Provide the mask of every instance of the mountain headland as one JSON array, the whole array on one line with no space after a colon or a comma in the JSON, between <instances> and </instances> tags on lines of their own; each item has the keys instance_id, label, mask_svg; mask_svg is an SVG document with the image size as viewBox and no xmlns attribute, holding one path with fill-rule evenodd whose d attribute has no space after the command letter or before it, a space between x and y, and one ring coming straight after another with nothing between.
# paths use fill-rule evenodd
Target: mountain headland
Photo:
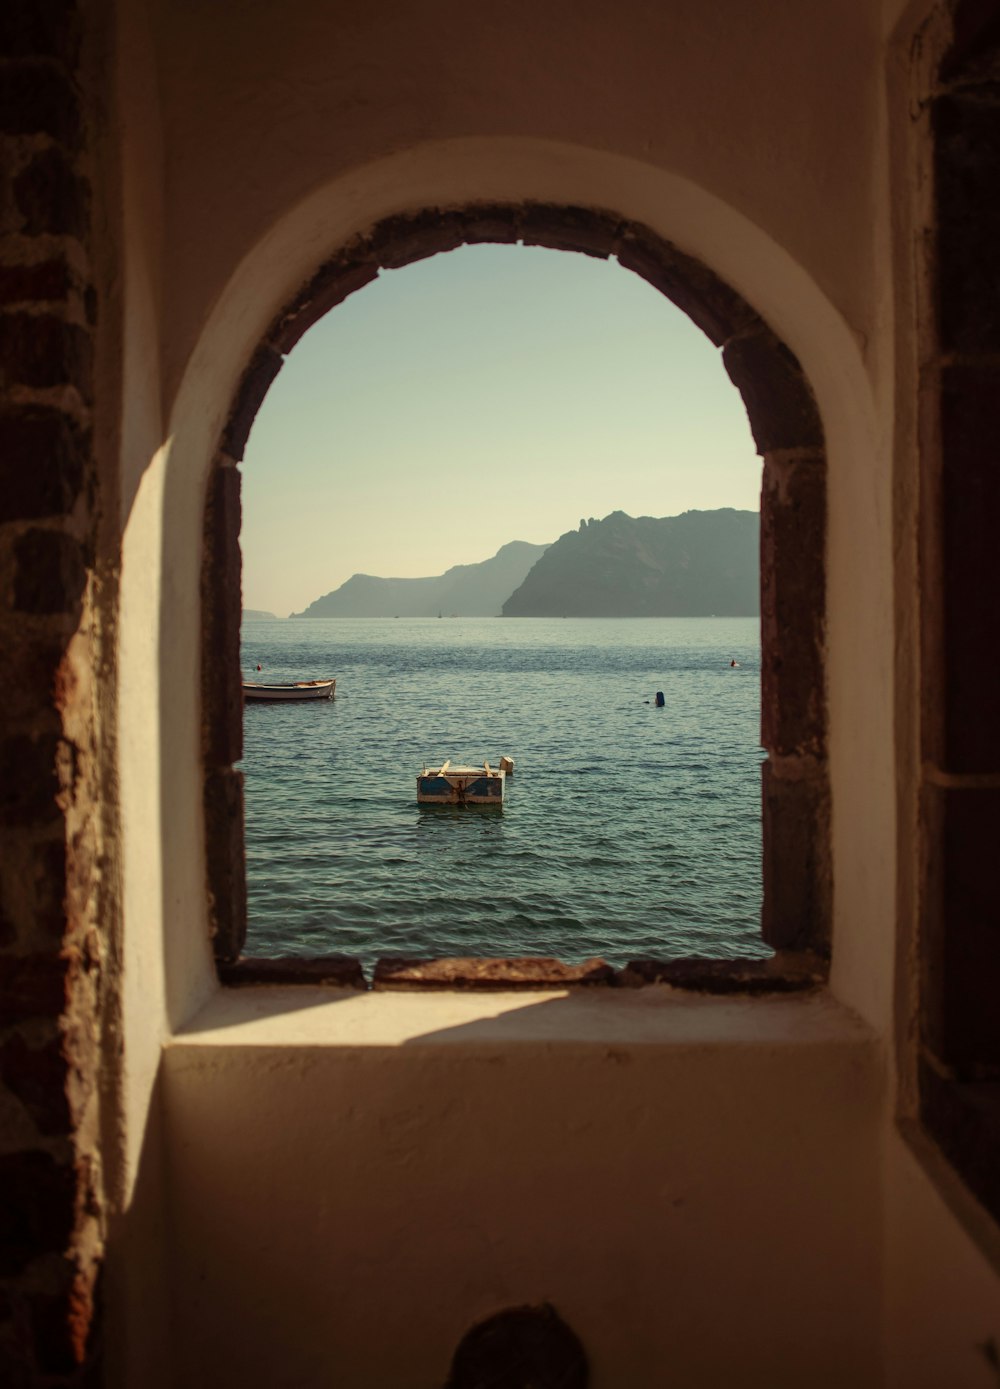
<instances>
[{"instance_id":1,"label":"mountain headland","mask_svg":"<svg viewBox=\"0 0 1000 1389\"><path fill-rule=\"evenodd\" d=\"M295 618L475 616L756 616L759 612L759 514L750 511L721 508L661 518L629 516L619 510L601 520L585 520L550 546L512 541L482 563L453 566L442 575L423 578L385 578L357 573L338 588L315 601ZM248 610L244 616L266 616Z\"/></svg>"},{"instance_id":2,"label":"mountain headland","mask_svg":"<svg viewBox=\"0 0 1000 1389\"><path fill-rule=\"evenodd\" d=\"M759 614L759 515L755 512L726 508L709 511L688 511L672 518L631 517L618 510L602 520L581 521L579 529L565 534L550 546L503 605L503 616L751 616Z\"/></svg>"},{"instance_id":3,"label":"mountain headland","mask_svg":"<svg viewBox=\"0 0 1000 1389\"><path fill-rule=\"evenodd\" d=\"M427 617L441 614L465 616L497 616L505 601L519 586L547 546L512 540L492 557L479 563L454 566L440 576L415 578L384 578L356 573L337 589L313 602L305 611L291 616L299 618L362 617Z\"/></svg>"}]
</instances>

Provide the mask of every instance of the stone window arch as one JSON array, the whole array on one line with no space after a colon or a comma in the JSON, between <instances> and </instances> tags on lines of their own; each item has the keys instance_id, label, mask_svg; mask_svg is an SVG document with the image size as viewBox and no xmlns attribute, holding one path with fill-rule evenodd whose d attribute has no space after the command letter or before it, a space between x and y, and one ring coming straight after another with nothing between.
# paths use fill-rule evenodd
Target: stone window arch
<instances>
[{"instance_id":1,"label":"stone window arch","mask_svg":"<svg viewBox=\"0 0 1000 1389\"><path fill-rule=\"evenodd\" d=\"M831 911L830 800L827 755L825 548L826 534L826 457L823 429L813 392L795 356L747 301L700 262L638 222L601 210L527 202L479 204L391 216L351 240L326 261L274 319L243 373L210 469L205 507L202 589L203 764L209 910L215 957L222 977L230 981L302 978L363 982L356 961L247 962L240 959L247 929L242 774L233 768L242 753L242 690L240 666L240 464L254 417L288 353L316 321L379 274L470 243L517 243L617 259L680 307L720 350L726 370L743 397L763 471L761 511L762 743L768 755L762 767L763 883L762 935L777 953L775 961L641 961L629 968L629 983L660 979L718 990L762 990L806 985L824 977L829 960ZM566 970L555 977L520 978L531 983L597 982ZM432 967L407 982L463 982ZM500 964L484 982L519 982Z\"/></svg>"}]
</instances>

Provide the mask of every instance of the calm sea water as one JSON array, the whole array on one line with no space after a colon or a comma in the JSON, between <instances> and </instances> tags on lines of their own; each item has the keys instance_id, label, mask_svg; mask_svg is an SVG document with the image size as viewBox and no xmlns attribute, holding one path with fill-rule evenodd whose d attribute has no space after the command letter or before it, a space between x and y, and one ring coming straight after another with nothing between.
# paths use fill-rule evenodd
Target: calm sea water
<instances>
[{"instance_id":1,"label":"calm sea water","mask_svg":"<svg viewBox=\"0 0 1000 1389\"><path fill-rule=\"evenodd\" d=\"M443 619L245 621L242 634L244 671L277 681L337 676L336 701L297 705L248 705L244 713L250 954L347 952L369 961L383 954L545 954L573 961L600 953L614 964L642 954L759 955L760 871L759 625L756 619ZM425 764L497 762L504 753L516 759L503 811L417 808L414 777ZM657 690L665 692L665 708L654 707Z\"/></svg>"}]
</instances>

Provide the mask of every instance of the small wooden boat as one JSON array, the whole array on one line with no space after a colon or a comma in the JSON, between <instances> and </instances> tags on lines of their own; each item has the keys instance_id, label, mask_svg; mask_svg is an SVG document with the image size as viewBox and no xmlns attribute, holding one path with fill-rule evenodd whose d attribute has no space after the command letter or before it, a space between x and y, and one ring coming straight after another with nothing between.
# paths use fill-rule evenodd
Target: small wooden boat
<instances>
[{"instance_id":1,"label":"small wooden boat","mask_svg":"<svg viewBox=\"0 0 1000 1389\"><path fill-rule=\"evenodd\" d=\"M417 777L417 800L419 804L436 805L484 806L502 808L507 771L502 768L493 769L487 761L481 766L452 766L449 759L437 769L424 769Z\"/></svg>"},{"instance_id":2,"label":"small wooden boat","mask_svg":"<svg viewBox=\"0 0 1000 1389\"><path fill-rule=\"evenodd\" d=\"M242 685L244 700L258 702L278 702L312 700L327 700L334 697L336 679L268 684L244 680Z\"/></svg>"}]
</instances>

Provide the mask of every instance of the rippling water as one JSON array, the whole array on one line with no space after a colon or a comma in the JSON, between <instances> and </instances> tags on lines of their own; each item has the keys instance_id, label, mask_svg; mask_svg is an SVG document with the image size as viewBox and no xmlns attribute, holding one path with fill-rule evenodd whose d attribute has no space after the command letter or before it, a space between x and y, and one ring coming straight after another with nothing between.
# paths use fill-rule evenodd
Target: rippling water
<instances>
[{"instance_id":1,"label":"rippling water","mask_svg":"<svg viewBox=\"0 0 1000 1389\"><path fill-rule=\"evenodd\" d=\"M244 713L250 954L347 952L371 960L383 954L546 954L572 961L597 953L616 964L641 954L759 955L760 869L759 627L756 619L446 619L245 621L243 629L244 671L261 664L271 681L337 676L336 701L295 705L248 705ZM414 776L427 763L496 761L507 753L517 762L502 811L417 807ZM653 704L656 690L665 691L665 708Z\"/></svg>"}]
</instances>

